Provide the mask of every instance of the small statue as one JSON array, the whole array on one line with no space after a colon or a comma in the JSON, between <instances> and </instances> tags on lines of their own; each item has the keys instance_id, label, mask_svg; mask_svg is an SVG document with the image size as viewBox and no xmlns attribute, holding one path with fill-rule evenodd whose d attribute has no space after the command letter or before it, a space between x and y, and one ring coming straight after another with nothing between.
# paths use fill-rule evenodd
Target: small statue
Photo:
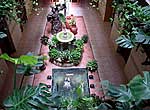
<instances>
[{"instance_id":1,"label":"small statue","mask_svg":"<svg viewBox=\"0 0 150 110\"><path fill-rule=\"evenodd\" d=\"M70 89L71 88L71 84L70 79L69 77L65 77L64 83L63 87L67 89Z\"/></svg>"}]
</instances>

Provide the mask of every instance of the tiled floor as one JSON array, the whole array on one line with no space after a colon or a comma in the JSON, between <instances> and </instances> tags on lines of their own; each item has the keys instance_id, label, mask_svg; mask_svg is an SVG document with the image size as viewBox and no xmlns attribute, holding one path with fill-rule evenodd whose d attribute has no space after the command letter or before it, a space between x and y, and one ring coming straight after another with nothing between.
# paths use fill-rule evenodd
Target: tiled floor
<instances>
[{"instance_id":1,"label":"tiled floor","mask_svg":"<svg viewBox=\"0 0 150 110\"><path fill-rule=\"evenodd\" d=\"M103 22L101 16L98 11L90 7L89 6L87 1L85 0L81 0L80 4L72 4L69 10L71 12L68 14L73 14L76 16L83 16L84 18L88 34L90 36L90 40L92 47L95 59L97 60L99 67L98 72L99 70L99 75L101 80L105 79L117 84L126 82L126 80L125 76L123 72L123 61L120 55L115 52L111 43L109 40L109 35L111 28L110 23ZM24 32L22 33L22 37L19 44L17 48L17 52L14 54L17 56L24 54L25 54L30 51L35 52L33 53L38 54L40 51L41 44L40 43L40 37L43 35L44 29L46 22L46 16L48 12L49 8L49 0L41 0L43 10L41 11L39 16L34 13L30 16L29 20L25 26L24 28ZM26 79L29 81L23 83L29 83L33 78L30 79ZM7 92L8 90L3 89L3 93ZM34 83L40 81L38 78ZM10 84L6 84L5 86L10 86ZM30 76L33 77L35 76ZM5 81L8 82L10 81Z\"/></svg>"}]
</instances>

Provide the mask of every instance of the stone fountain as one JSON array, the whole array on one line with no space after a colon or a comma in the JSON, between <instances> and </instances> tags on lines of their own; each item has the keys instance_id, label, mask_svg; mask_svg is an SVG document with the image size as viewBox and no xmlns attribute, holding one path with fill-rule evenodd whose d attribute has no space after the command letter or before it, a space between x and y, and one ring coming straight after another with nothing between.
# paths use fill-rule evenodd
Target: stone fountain
<instances>
[{"instance_id":1,"label":"stone fountain","mask_svg":"<svg viewBox=\"0 0 150 110\"><path fill-rule=\"evenodd\" d=\"M86 69L84 68L73 68L69 69L54 69L52 70L53 74L52 79L53 77L52 84L52 93L57 93L62 96L69 97L71 97L76 98L77 96L77 92L76 94L75 89L82 83L83 83L83 87L84 95L89 95L88 77L88 73Z\"/></svg>"}]
</instances>

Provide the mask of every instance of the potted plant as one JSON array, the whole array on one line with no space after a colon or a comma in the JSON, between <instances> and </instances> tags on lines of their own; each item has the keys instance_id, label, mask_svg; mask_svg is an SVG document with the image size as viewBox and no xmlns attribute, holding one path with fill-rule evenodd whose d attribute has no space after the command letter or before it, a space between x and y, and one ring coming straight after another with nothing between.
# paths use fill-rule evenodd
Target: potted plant
<instances>
[{"instance_id":1,"label":"potted plant","mask_svg":"<svg viewBox=\"0 0 150 110\"><path fill-rule=\"evenodd\" d=\"M46 46L47 44L48 46L48 43L49 37L48 37L44 35L45 36L42 36L40 40L42 44Z\"/></svg>"},{"instance_id":2,"label":"potted plant","mask_svg":"<svg viewBox=\"0 0 150 110\"><path fill-rule=\"evenodd\" d=\"M66 51L61 51L60 56L60 60L61 58L62 63L67 62L69 58L70 52L69 50L64 50Z\"/></svg>"},{"instance_id":3,"label":"potted plant","mask_svg":"<svg viewBox=\"0 0 150 110\"><path fill-rule=\"evenodd\" d=\"M71 24L72 25L76 25L76 23L75 18L73 14L70 15L72 16L67 16L66 19L66 28L69 29L70 29Z\"/></svg>"},{"instance_id":4,"label":"potted plant","mask_svg":"<svg viewBox=\"0 0 150 110\"><path fill-rule=\"evenodd\" d=\"M17 74L16 70L16 66L19 65L27 65L31 67L32 66L36 65L38 61L37 58L38 57L26 55L23 55L18 58L14 58L7 56L9 55L5 53L0 55L0 59L4 59L5 60L13 63L14 65L14 71L15 69L14 76L14 86L13 84L15 90L16 88L16 74ZM28 67L27 69L29 69ZM24 73L23 74L24 76Z\"/></svg>"},{"instance_id":5,"label":"potted plant","mask_svg":"<svg viewBox=\"0 0 150 110\"><path fill-rule=\"evenodd\" d=\"M46 84L44 84L41 83L37 86L33 86L35 87L28 85L20 89L15 89L12 94L5 99L3 103L4 107L3 107L4 109L21 110L33 110L31 109L39 110L37 109L42 110L49 110L51 106L52 107L56 107L60 103L62 99L59 95L55 94L52 95L50 91L49 92L49 87L48 89Z\"/></svg>"},{"instance_id":6,"label":"potted plant","mask_svg":"<svg viewBox=\"0 0 150 110\"><path fill-rule=\"evenodd\" d=\"M59 58L60 54L58 50L54 48L53 48L49 51L50 61L52 62L57 59Z\"/></svg>"},{"instance_id":7,"label":"potted plant","mask_svg":"<svg viewBox=\"0 0 150 110\"><path fill-rule=\"evenodd\" d=\"M20 23L21 19L17 17L17 13L18 14L22 12L19 10L17 10L18 5L19 7L19 2L18 4L15 0L1 0L0 3L0 18L6 19L5 18L9 20L13 20L19 23Z\"/></svg>"},{"instance_id":8,"label":"potted plant","mask_svg":"<svg viewBox=\"0 0 150 110\"><path fill-rule=\"evenodd\" d=\"M148 30L150 29L150 7L148 6L143 7L139 6L138 2L137 1L133 1L121 0L123 1L114 0L114 7L118 15L119 29L119 31L118 31L120 35L116 40L116 42L119 46L120 47L124 49L122 50L127 50L127 49L131 50L132 48L137 47L137 50L140 47L145 47L144 45L150 45L150 41L149 37L150 35ZM149 46L146 46L147 47Z\"/></svg>"},{"instance_id":9,"label":"potted plant","mask_svg":"<svg viewBox=\"0 0 150 110\"><path fill-rule=\"evenodd\" d=\"M48 58L47 56L43 55L39 56L38 55L39 68L41 71L45 70L46 69L46 65L45 60L49 59ZM41 65L41 66L40 67L40 65Z\"/></svg>"},{"instance_id":10,"label":"potted plant","mask_svg":"<svg viewBox=\"0 0 150 110\"><path fill-rule=\"evenodd\" d=\"M98 8L99 0L91 0L89 4L94 8Z\"/></svg>"},{"instance_id":11,"label":"potted plant","mask_svg":"<svg viewBox=\"0 0 150 110\"><path fill-rule=\"evenodd\" d=\"M82 39L84 43L87 43L89 38L88 39L88 35L83 35L81 39L81 41Z\"/></svg>"},{"instance_id":12,"label":"potted plant","mask_svg":"<svg viewBox=\"0 0 150 110\"><path fill-rule=\"evenodd\" d=\"M78 27L77 29L75 18L72 18L69 22L70 30L75 36L77 33Z\"/></svg>"},{"instance_id":13,"label":"potted plant","mask_svg":"<svg viewBox=\"0 0 150 110\"><path fill-rule=\"evenodd\" d=\"M44 61L45 60L47 60L47 57L43 55L39 56L36 56L32 53L30 52L26 54L29 56L35 56L37 59L37 63L34 65L27 65L29 64L26 65L22 64L17 66L16 71L18 74L23 74L27 76L30 75L37 74L46 69L46 65Z\"/></svg>"},{"instance_id":14,"label":"potted plant","mask_svg":"<svg viewBox=\"0 0 150 110\"><path fill-rule=\"evenodd\" d=\"M83 49L84 43L84 41L80 39L77 39L74 43L74 45L78 48Z\"/></svg>"},{"instance_id":15,"label":"potted plant","mask_svg":"<svg viewBox=\"0 0 150 110\"><path fill-rule=\"evenodd\" d=\"M72 50L69 56L69 61L73 63L74 65L78 65L80 61L82 53L81 55L81 52L75 49L76 50Z\"/></svg>"},{"instance_id":16,"label":"potted plant","mask_svg":"<svg viewBox=\"0 0 150 110\"><path fill-rule=\"evenodd\" d=\"M98 69L98 65L96 60L91 60L87 62L86 67L89 71L94 72Z\"/></svg>"}]
</instances>

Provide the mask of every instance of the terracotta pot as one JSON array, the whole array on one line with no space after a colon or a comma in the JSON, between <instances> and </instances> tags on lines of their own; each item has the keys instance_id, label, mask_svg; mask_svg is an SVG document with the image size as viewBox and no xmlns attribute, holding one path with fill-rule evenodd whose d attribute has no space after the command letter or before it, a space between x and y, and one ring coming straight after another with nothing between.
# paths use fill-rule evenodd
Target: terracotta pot
<instances>
[{"instance_id":1,"label":"terracotta pot","mask_svg":"<svg viewBox=\"0 0 150 110\"><path fill-rule=\"evenodd\" d=\"M66 28L69 29L70 29L69 21L66 20Z\"/></svg>"},{"instance_id":2,"label":"terracotta pot","mask_svg":"<svg viewBox=\"0 0 150 110\"><path fill-rule=\"evenodd\" d=\"M46 69L46 65L44 63L40 68L41 72L42 71Z\"/></svg>"},{"instance_id":3,"label":"terracotta pot","mask_svg":"<svg viewBox=\"0 0 150 110\"><path fill-rule=\"evenodd\" d=\"M75 36L77 33L78 27L77 29L76 25L72 25L70 28L70 30Z\"/></svg>"}]
</instances>

